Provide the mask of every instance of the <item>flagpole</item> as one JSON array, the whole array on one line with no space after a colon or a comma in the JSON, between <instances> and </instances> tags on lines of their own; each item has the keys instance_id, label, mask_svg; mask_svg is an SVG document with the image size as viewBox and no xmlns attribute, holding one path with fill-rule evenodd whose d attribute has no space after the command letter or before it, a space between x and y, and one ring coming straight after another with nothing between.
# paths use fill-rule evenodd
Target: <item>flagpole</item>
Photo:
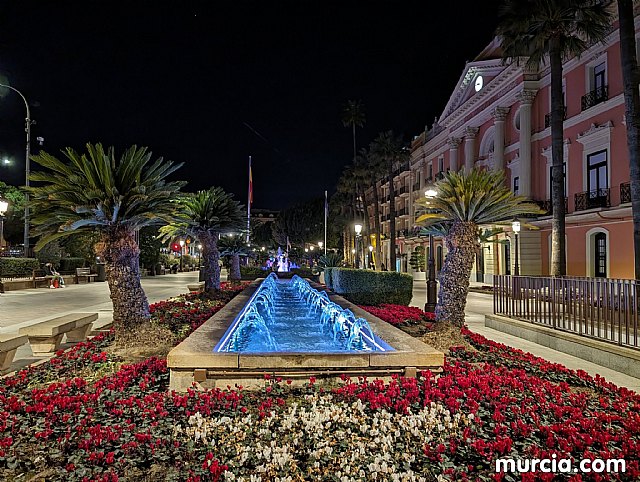
<instances>
[{"instance_id":1,"label":"flagpole","mask_svg":"<svg viewBox=\"0 0 640 482\"><path fill-rule=\"evenodd\" d=\"M328 208L327 195L327 191L325 190L325 198L324 219L324 253L326 256L327 252L327 226Z\"/></svg>"},{"instance_id":2,"label":"flagpole","mask_svg":"<svg viewBox=\"0 0 640 482\"><path fill-rule=\"evenodd\" d=\"M252 175L251 162L252 158L249 155L249 180L248 191L247 214L247 229L246 242L248 246L250 242L250 222L251 214L252 192Z\"/></svg>"}]
</instances>

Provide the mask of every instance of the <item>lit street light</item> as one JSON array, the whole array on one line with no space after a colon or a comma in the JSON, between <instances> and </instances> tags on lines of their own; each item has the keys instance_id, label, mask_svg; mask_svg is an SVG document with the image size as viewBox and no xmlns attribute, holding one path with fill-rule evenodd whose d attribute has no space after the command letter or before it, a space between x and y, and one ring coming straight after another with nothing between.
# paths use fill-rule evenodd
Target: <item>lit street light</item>
<instances>
[{"instance_id":1,"label":"lit street light","mask_svg":"<svg viewBox=\"0 0 640 482\"><path fill-rule=\"evenodd\" d=\"M512 220L512 229L515 234L515 257L514 276L520 276L519 261L519 245L518 241L519 241L518 237L521 230L521 224L517 217Z\"/></svg>"},{"instance_id":2,"label":"lit street light","mask_svg":"<svg viewBox=\"0 0 640 482\"><path fill-rule=\"evenodd\" d=\"M182 273L183 269L183 261L184 249L185 241L181 239L179 242L181 248L180 249L180 270Z\"/></svg>"},{"instance_id":3,"label":"lit street light","mask_svg":"<svg viewBox=\"0 0 640 482\"><path fill-rule=\"evenodd\" d=\"M3 239L4 234L3 229L4 231L4 218L6 211L7 213L9 203L6 201L0 198L0 250L1 252L4 248L4 237Z\"/></svg>"},{"instance_id":4,"label":"lit street light","mask_svg":"<svg viewBox=\"0 0 640 482\"><path fill-rule=\"evenodd\" d=\"M25 175L25 185L29 188L30 162L30 152L31 130L31 125L35 123L30 116L30 112L29 105L24 95L15 88L5 84L0 84L0 87L5 87L17 93L21 97L24 102L26 109L25 127L26 137ZM24 232L24 256L28 258L29 252L29 194L27 190L25 194ZM4 163L7 164L8 159L4 159Z\"/></svg>"},{"instance_id":5,"label":"lit street light","mask_svg":"<svg viewBox=\"0 0 640 482\"><path fill-rule=\"evenodd\" d=\"M361 236L362 229L362 225L358 223L354 224L355 235L356 233L355 260L356 268L360 268L360 254L359 243Z\"/></svg>"},{"instance_id":6,"label":"lit street light","mask_svg":"<svg viewBox=\"0 0 640 482\"><path fill-rule=\"evenodd\" d=\"M427 293L427 298L424 311L431 313L435 312L437 301L437 284L435 274L434 245L433 234L429 233L429 255L428 260ZM425 197L428 199L432 199L437 196L437 192L433 186L429 186L425 192Z\"/></svg>"}]
</instances>

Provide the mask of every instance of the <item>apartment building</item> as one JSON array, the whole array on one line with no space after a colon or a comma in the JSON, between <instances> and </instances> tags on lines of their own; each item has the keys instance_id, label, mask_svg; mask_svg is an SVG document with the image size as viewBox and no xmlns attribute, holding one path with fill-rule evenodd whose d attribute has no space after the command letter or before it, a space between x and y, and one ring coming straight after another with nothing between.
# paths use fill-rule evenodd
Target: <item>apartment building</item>
<instances>
[{"instance_id":1,"label":"apartment building","mask_svg":"<svg viewBox=\"0 0 640 482\"><path fill-rule=\"evenodd\" d=\"M523 229L519 236L520 272L524 275L544 275L549 273L551 250L551 199L550 67L546 65L534 70L527 68L524 63L503 64L498 40L494 39L472 62L467 63L442 112L432 125L412 140L410 164L400 167L394 180L396 192L397 239L395 248L390 246L388 185L379 185L381 222L385 238L382 243L384 262L388 264L390 249L395 249L398 254L397 270L412 272L407 259L418 244L427 247L427 239L416 236L416 200L424 195L425 187L448 170L470 169L474 167L504 170L511 190L538 202L548 213L528 221L537 229ZM565 101L564 146L566 205L567 271L569 275L620 278L633 278L633 231L631 213L628 157L618 30L614 29L603 44L596 44L578 58L569 59L564 65L563 87ZM511 274L514 266L514 236L507 228L505 233L479 248L471 279L491 284L493 274ZM435 257L437 270L441 267L446 251L440 240L436 240ZM373 206L368 214L373 217ZM637 17L636 32L640 24Z\"/></svg>"}]
</instances>

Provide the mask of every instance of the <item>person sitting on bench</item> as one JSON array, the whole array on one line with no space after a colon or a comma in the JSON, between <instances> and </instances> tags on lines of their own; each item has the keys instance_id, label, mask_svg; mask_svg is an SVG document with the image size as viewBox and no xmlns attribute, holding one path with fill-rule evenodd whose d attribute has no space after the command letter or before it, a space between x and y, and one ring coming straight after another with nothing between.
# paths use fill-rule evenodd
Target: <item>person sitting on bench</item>
<instances>
[{"instance_id":1,"label":"person sitting on bench","mask_svg":"<svg viewBox=\"0 0 640 482\"><path fill-rule=\"evenodd\" d=\"M58 273L51 263L46 263L44 269L47 276L51 276L50 284L50 288L58 288L56 287L64 288L65 286L64 278Z\"/></svg>"}]
</instances>

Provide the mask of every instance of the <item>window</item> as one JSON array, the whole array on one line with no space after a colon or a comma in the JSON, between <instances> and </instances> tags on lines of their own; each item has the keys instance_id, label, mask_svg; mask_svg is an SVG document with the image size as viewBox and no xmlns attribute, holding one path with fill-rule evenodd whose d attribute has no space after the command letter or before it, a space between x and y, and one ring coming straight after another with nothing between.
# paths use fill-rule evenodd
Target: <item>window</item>
<instances>
[{"instance_id":1,"label":"window","mask_svg":"<svg viewBox=\"0 0 640 482\"><path fill-rule=\"evenodd\" d=\"M513 182L513 192L514 194L518 194L519 192L519 177L514 177Z\"/></svg>"},{"instance_id":2,"label":"window","mask_svg":"<svg viewBox=\"0 0 640 482\"><path fill-rule=\"evenodd\" d=\"M595 244L594 255L594 276L603 278L607 276L606 261L607 254L606 237L606 233L598 232L594 237Z\"/></svg>"},{"instance_id":3,"label":"window","mask_svg":"<svg viewBox=\"0 0 640 482\"><path fill-rule=\"evenodd\" d=\"M439 157L438 160L438 172L443 172L444 168L444 159L443 157Z\"/></svg>"},{"instance_id":4,"label":"window","mask_svg":"<svg viewBox=\"0 0 640 482\"><path fill-rule=\"evenodd\" d=\"M587 155L587 190L595 196L601 195L596 191L608 188L607 171L607 150L603 150Z\"/></svg>"},{"instance_id":5,"label":"window","mask_svg":"<svg viewBox=\"0 0 640 482\"><path fill-rule=\"evenodd\" d=\"M594 67L593 72L593 90L598 91L602 90L606 84L606 67L604 61Z\"/></svg>"},{"instance_id":6,"label":"window","mask_svg":"<svg viewBox=\"0 0 640 482\"><path fill-rule=\"evenodd\" d=\"M429 163L428 166L428 177L431 181L433 178L433 167L432 163Z\"/></svg>"},{"instance_id":7,"label":"window","mask_svg":"<svg viewBox=\"0 0 640 482\"><path fill-rule=\"evenodd\" d=\"M436 247L436 269L439 273L440 272L442 268L443 254L443 247L440 245Z\"/></svg>"}]
</instances>

